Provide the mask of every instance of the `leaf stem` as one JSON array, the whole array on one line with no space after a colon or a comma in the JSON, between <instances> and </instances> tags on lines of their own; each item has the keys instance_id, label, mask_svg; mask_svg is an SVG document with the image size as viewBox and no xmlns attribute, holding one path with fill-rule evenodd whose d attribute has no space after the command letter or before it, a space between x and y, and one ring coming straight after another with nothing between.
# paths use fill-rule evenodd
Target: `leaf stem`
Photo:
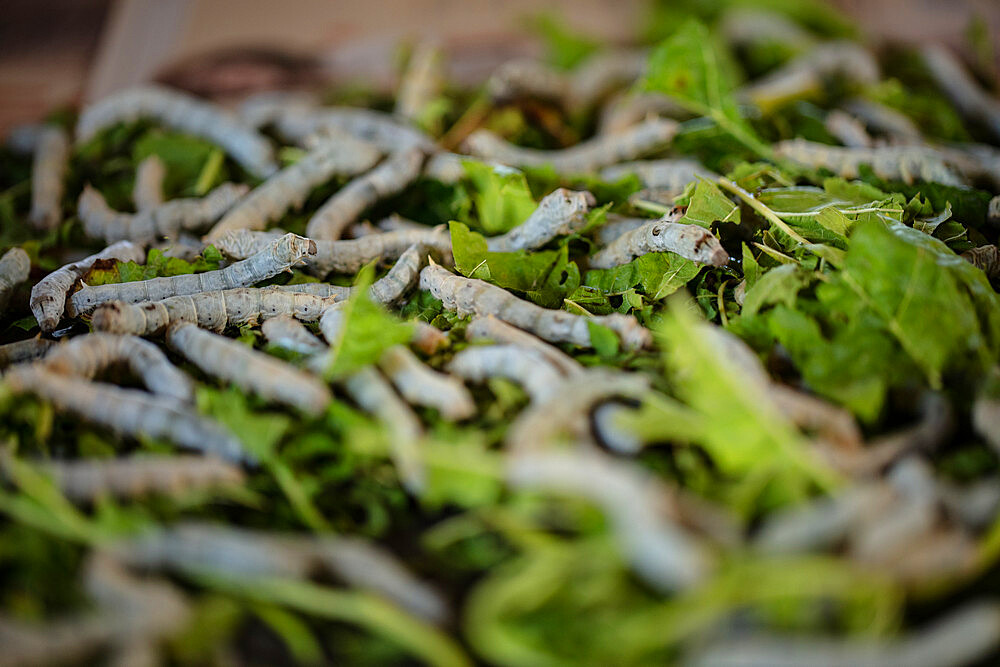
<instances>
[{"instance_id":1,"label":"leaf stem","mask_svg":"<svg viewBox=\"0 0 1000 667\"><path fill-rule=\"evenodd\" d=\"M735 183L724 177L719 177L717 183L723 188L736 195L755 211L771 223L780 229L787 235L802 245L809 244L807 240L796 232L786 223L782 220L769 208L748 192Z\"/></svg>"}]
</instances>

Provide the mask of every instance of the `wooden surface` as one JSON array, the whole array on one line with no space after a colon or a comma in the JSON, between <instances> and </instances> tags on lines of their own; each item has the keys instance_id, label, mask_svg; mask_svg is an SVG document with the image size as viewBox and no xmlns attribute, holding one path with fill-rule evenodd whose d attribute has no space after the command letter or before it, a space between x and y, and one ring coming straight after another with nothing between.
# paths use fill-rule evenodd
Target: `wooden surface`
<instances>
[{"instance_id":1,"label":"wooden surface","mask_svg":"<svg viewBox=\"0 0 1000 667\"><path fill-rule=\"evenodd\" d=\"M13 124L35 120L57 106L97 98L119 88L150 79L179 63L203 62L207 54L248 47L269 47L278 51L315 57L324 77L339 80L359 79L378 86L392 86L394 56L399 42L433 37L451 54L453 76L460 81L477 81L498 62L517 54L537 54L538 44L525 36L523 20L543 8L565 18L572 28L613 42L627 40L640 26L646 4L641 0L555 0L543 4L530 0L271 0L4 0L0 34L0 135ZM940 40L960 49L966 47L965 32L973 15L985 18L997 44L1000 40L1000 0L838 0L837 4L856 17L870 35L912 42ZM221 73L220 84L247 74L236 69Z\"/></svg>"}]
</instances>

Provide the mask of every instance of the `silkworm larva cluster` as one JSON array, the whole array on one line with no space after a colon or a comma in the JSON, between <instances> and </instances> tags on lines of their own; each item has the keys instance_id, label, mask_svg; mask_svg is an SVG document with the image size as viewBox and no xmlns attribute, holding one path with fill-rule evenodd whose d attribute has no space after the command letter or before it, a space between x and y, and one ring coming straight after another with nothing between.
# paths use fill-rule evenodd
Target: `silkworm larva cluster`
<instances>
[{"instance_id":1,"label":"silkworm larva cluster","mask_svg":"<svg viewBox=\"0 0 1000 667\"><path fill-rule=\"evenodd\" d=\"M203 198L179 199L171 200L155 208L142 210L134 214L124 213L111 209L100 192L89 186L85 187L78 202L78 214L88 236L111 243L121 240L143 241L147 242L163 237L176 239L182 232L200 232L210 225L240 200L250 189L244 184L224 183L211 191Z\"/></svg>"},{"instance_id":2,"label":"silkworm larva cluster","mask_svg":"<svg viewBox=\"0 0 1000 667\"><path fill-rule=\"evenodd\" d=\"M83 110L76 125L76 139L78 143L86 142L102 130L118 123L133 122L142 118L151 118L173 129L202 137L222 147L249 172L260 178L266 177L278 170L270 141L232 115L213 105L168 88L148 85L124 90L107 97Z\"/></svg>"},{"instance_id":3,"label":"silkworm larva cluster","mask_svg":"<svg viewBox=\"0 0 1000 667\"><path fill-rule=\"evenodd\" d=\"M488 130L478 130L466 139L466 148L472 154L485 159L517 167L550 165L560 174L576 174L592 172L620 162L637 159L663 148L670 143L677 131L678 123L669 119L652 118L614 135L599 136L566 149L551 151L523 148L510 144Z\"/></svg>"},{"instance_id":4,"label":"silkworm larva cluster","mask_svg":"<svg viewBox=\"0 0 1000 667\"><path fill-rule=\"evenodd\" d=\"M603 325L617 333L626 349L637 349L650 344L650 334L633 317L614 314L605 316L583 317L563 311L546 309L518 298L505 290L481 280L465 278L451 273L442 267L433 264L423 269L420 274L420 287L428 290L437 298L441 299L445 307L462 315L471 314L483 316L492 315L551 342L568 342L585 347L592 346L587 322Z\"/></svg>"},{"instance_id":5,"label":"silkworm larva cluster","mask_svg":"<svg viewBox=\"0 0 1000 667\"><path fill-rule=\"evenodd\" d=\"M288 270L316 251L315 243L308 239L291 234L287 234L271 242L268 246L246 259L218 270L123 283L115 283L96 286L86 286L72 295L67 307L67 313L72 316L88 313L98 306L111 301L119 301L125 303L137 303L162 300L169 297L232 289L250 286Z\"/></svg>"}]
</instances>

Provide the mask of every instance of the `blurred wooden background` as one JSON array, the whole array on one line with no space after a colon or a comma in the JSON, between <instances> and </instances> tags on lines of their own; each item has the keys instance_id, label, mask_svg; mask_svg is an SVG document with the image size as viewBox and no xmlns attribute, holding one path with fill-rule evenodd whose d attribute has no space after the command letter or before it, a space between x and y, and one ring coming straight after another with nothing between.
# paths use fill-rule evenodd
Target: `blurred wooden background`
<instances>
[{"instance_id":1,"label":"blurred wooden background","mask_svg":"<svg viewBox=\"0 0 1000 667\"><path fill-rule=\"evenodd\" d=\"M533 53L539 46L523 33L524 18L544 10L566 18L573 28L613 42L627 40L640 26L647 4L642 0L468 0L284 0L276 3L269 0L3 0L3 18L0 22L0 135L13 124L34 120L57 106L97 97L124 86L150 79L179 63L196 63L207 54L252 47L318 58L325 77L361 79L377 85L391 85L393 55L399 40L438 39L451 52L454 76L474 82L497 62L517 53ZM910 41L943 41L959 49L966 48L966 31L974 15L985 20L995 43L1000 41L1000 0L835 0L835 4L857 19L871 37ZM249 82L283 74L252 66L221 68L219 73L205 73L212 85L237 88Z\"/></svg>"}]
</instances>

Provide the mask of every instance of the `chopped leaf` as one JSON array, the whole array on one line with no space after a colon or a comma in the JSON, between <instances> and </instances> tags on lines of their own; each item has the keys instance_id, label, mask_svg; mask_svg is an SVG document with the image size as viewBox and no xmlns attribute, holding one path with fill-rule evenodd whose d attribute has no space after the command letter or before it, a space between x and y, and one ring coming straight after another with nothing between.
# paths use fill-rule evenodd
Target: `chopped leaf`
<instances>
[{"instance_id":1,"label":"chopped leaf","mask_svg":"<svg viewBox=\"0 0 1000 667\"><path fill-rule=\"evenodd\" d=\"M469 220L470 224L478 224L478 228L488 235L505 233L528 218L537 206L532 196L524 172L507 167L470 160L462 164L473 189L472 200L475 205L476 218Z\"/></svg>"}]
</instances>

